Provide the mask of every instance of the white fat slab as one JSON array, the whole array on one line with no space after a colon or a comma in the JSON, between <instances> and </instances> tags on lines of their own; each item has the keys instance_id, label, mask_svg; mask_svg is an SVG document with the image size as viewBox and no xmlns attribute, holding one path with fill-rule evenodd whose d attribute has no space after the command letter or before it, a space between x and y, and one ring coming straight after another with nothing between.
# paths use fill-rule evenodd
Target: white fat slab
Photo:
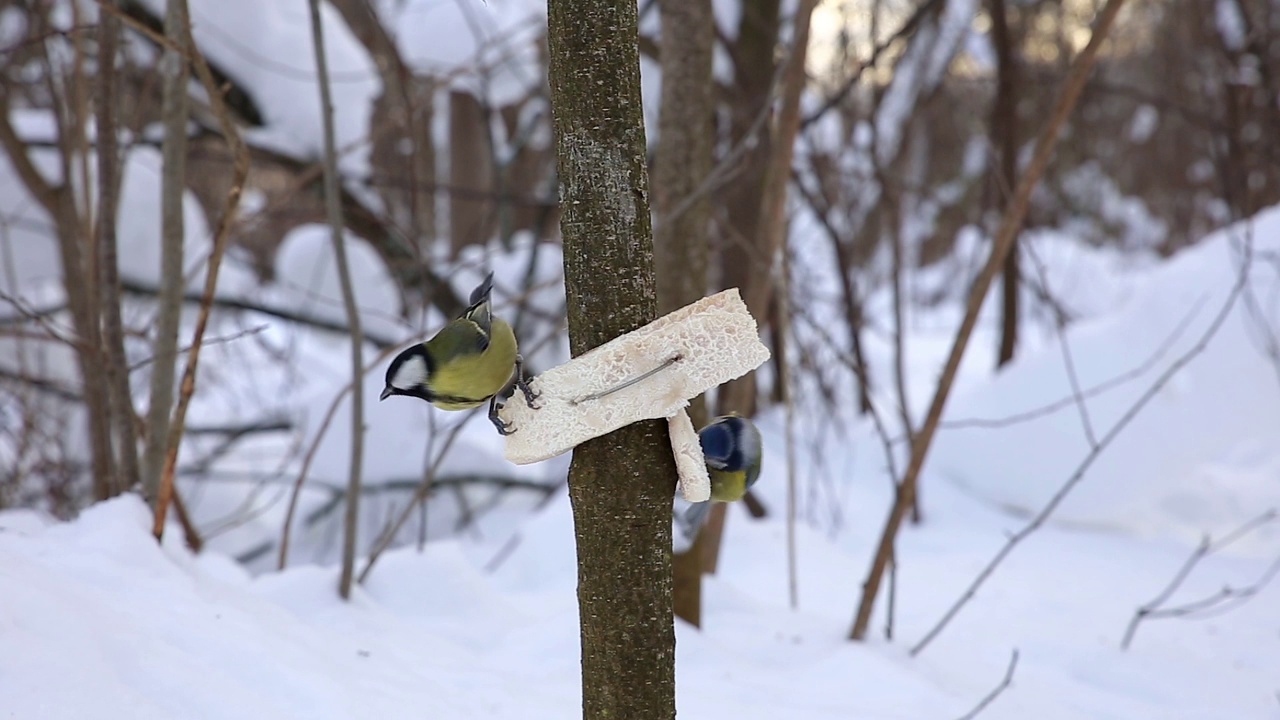
<instances>
[{"instance_id":1,"label":"white fat slab","mask_svg":"<svg viewBox=\"0 0 1280 720\"><path fill-rule=\"evenodd\" d=\"M409 358L399 366L390 384L397 389L407 390L426 383L428 375L425 360L420 356L415 355Z\"/></svg>"}]
</instances>

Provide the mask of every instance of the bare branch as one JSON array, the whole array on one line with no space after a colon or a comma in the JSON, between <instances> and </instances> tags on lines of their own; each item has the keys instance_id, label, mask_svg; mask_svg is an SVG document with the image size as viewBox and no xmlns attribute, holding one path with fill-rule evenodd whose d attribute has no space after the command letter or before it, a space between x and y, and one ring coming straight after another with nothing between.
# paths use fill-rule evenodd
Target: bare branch
<instances>
[{"instance_id":1,"label":"bare branch","mask_svg":"<svg viewBox=\"0 0 1280 720\"><path fill-rule=\"evenodd\" d=\"M886 50L899 40L913 33L925 17L936 10L942 0L924 0L898 30L873 48L867 59L863 61L839 89L825 100L819 108L802 120L801 128L803 129L818 121L828 112L843 102L857 85L865 71L875 65Z\"/></svg>"},{"instance_id":2,"label":"bare branch","mask_svg":"<svg viewBox=\"0 0 1280 720\"><path fill-rule=\"evenodd\" d=\"M1079 412L1083 431L1087 442L1092 449L1098 445L1097 439L1075 366L1074 359L1065 329L1065 318L1060 315L1055 315L1055 330L1062 355L1065 370L1072 393L1072 397ZM1047 290L1049 285L1046 268L1031 244L1023 242L1023 247L1035 266L1043 287ZM1006 266L1006 283L1011 274Z\"/></svg>"},{"instance_id":3,"label":"bare branch","mask_svg":"<svg viewBox=\"0 0 1280 720\"><path fill-rule=\"evenodd\" d=\"M911 650L912 655L918 654L936 637L975 595L977 591L1016 547L1043 524L1082 479L1092 465L1111 444L1161 391L1174 376L1203 352L1231 313L1248 283L1252 261L1251 238L1247 238L1242 262L1236 282L1216 316L1194 345L1170 364L1139 397L1136 401L1099 440L1054 495L1024 527L1009 537L1005 544L978 574L962 594L940 619Z\"/></svg>"},{"instance_id":4,"label":"bare branch","mask_svg":"<svg viewBox=\"0 0 1280 720\"><path fill-rule=\"evenodd\" d=\"M1203 302L1197 302L1179 322L1156 350L1141 363L1129 370L1087 389L1082 390L1078 395L1082 398L1090 398L1101 395L1115 388L1137 379L1152 370L1170 351L1188 328L1203 306ZM980 428L997 429L1025 422L1056 413L1078 402L1075 393L1033 409L998 418L967 418L940 422L939 427L947 429Z\"/></svg>"},{"instance_id":5,"label":"bare branch","mask_svg":"<svg viewBox=\"0 0 1280 720\"><path fill-rule=\"evenodd\" d=\"M363 463L364 413L363 373L363 340L360 315L356 302L346 250L334 132L333 110L319 0L310 0L310 23L322 110L324 145L324 184L326 209L351 340L352 387L349 490L346 506L342 562L339 592L343 599L349 599L353 577L359 518L358 503Z\"/></svg>"},{"instance_id":6,"label":"bare branch","mask_svg":"<svg viewBox=\"0 0 1280 720\"><path fill-rule=\"evenodd\" d=\"M184 429L186 415L194 391L200 351L209 319L213 299L216 293L218 274L228 241L230 227L237 210L249 168L249 154L231 118L230 113L203 57L198 51L188 21L182 29L182 37L190 52L196 72L209 97L222 129L224 139L230 146L235 159L232 180L224 210L214 233L213 250L208 260L204 290L190 351L181 381L178 403L171 424L155 509L155 521L153 532L157 539L162 538L168 503L172 497L178 454ZM187 0L168 0L185 4Z\"/></svg>"},{"instance_id":7,"label":"bare branch","mask_svg":"<svg viewBox=\"0 0 1280 720\"><path fill-rule=\"evenodd\" d=\"M363 381L363 377L375 368L393 352L394 348L386 348L369 365L363 368L360 376L349 381L335 396L328 407L309 448L305 455L298 475L295 481L283 524L278 556L278 569L283 570L287 564L290 540L295 513L302 488L307 479L310 467L322 441L342 401L355 385Z\"/></svg>"},{"instance_id":8,"label":"bare branch","mask_svg":"<svg viewBox=\"0 0 1280 720\"><path fill-rule=\"evenodd\" d=\"M1273 508L1250 520L1215 542L1207 534L1185 561L1166 586L1157 596L1137 609L1130 621L1121 642L1121 649L1127 650L1131 643L1141 622L1150 617L1173 616L1187 613L1186 606L1166 609L1162 607L1180 587L1200 561L1212 553L1219 551L1262 526L1273 521L1279 516L1277 509ZM1274 574L1275 566L1264 575L1263 585ZM1224 588L1224 593L1231 594L1231 588Z\"/></svg>"},{"instance_id":9,"label":"bare branch","mask_svg":"<svg viewBox=\"0 0 1280 720\"><path fill-rule=\"evenodd\" d=\"M385 528L371 552L367 561L359 575L358 582L364 584L377 561L385 550L389 547L418 504L424 502L431 490L440 464L443 459L467 422L477 414L469 413L451 429L434 461L429 466L423 478L419 482L412 499L407 503L395 521Z\"/></svg>"},{"instance_id":10,"label":"bare branch","mask_svg":"<svg viewBox=\"0 0 1280 720\"><path fill-rule=\"evenodd\" d=\"M957 720L973 720L988 706L1007 690L1011 684L1019 659L1019 651L1015 648L1012 652L1011 657L1004 676L999 684L991 691L971 710Z\"/></svg>"},{"instance_id":11,"label":"bare branch","mask_svg":"<svg viewBox=\"0 0 1280 720\"><path fill-rule=\"evenodd\" d=\"M911 457L902 482L902 491L896 497L888 517L866 581L850 635L851 639L860 640L865 638L880 585L899 527L907 512L913 505L918 479L982 305L993 281L1015 241L1029 206L1032 192L1047 168L1061 130L1076 104L1095 61L1100 47L1125 0L1109 0L1098 15L1090 41L1075 59L1049 120L1038 139L1033 157L1025 171L1008 206L994 241L990 257L973 285L962 322L939 380L936 392L925 419L912 445Z\"/></svg>"}]
</instances>

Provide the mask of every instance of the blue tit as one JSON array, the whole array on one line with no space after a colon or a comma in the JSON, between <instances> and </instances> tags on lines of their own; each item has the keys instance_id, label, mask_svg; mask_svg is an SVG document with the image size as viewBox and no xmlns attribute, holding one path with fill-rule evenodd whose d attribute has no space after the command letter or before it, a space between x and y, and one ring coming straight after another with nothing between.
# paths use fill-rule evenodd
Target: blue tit
<instances>
[{"instance_id":1,"label":"blue tit","mask_svg":"<svg viewBox=\"0 0 1280 720\"><path fill-rule=\"evenodd\" d=\"M535 396L524 381L521 370L522 361L513 330L507 322L493 315L491 310L493 272L471 293L469 307L427 341L407 348L394 358L386 371L385 386L379 400L395 395L418 397L441 409L453 411L475 408L489 401L488 417L502 435L514 432L497 415L497 396L512 383L513 376L529 407L534 407Z\"/></svg>"},{"instance_id":2,"label":"blue tit","mask_svg":"<svg viewBox=\"0 0 1280 720\"><path fill-rule=\"evenodd\" d=\"M705 520L712 502L729 502L740 500L758 479L762 465L762 442L760 433L752 421L735 414L731 414L716 418L698 433L710 478L711 496L710 501L693 504L685 515L685 521L690 527L693 535Z\"/></svg>"}]
</instances>

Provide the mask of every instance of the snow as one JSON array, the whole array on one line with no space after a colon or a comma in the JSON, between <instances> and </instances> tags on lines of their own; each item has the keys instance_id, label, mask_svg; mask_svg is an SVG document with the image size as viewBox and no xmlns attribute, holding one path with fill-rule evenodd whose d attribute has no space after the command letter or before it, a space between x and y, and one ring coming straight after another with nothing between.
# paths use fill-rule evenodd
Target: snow
<instances>
[{"instance_id":1,"label":"snow","mask_svg":"<svg viewBox=\"0 0 1280 720\"><path fill-rule=\"evenodd\" d=\"M1135 110L1131 119L1128 134L1129 141L1136 144L1146 143L1152 136L1160 123L1160 116L1158 110L1150 104L1141 104Z\"/></svg>"},{"instance_id":2,"label":"snow","mask_svg":"<svg viewBox=\"0 0 1280 720\"><path fill-rule=\"evenodd\" d=\"M1262 354L1251 316L1277 313L1275 266L1261 261L1255 268L1255 313L1235 309L1213 341L1100 460L1056 518L1021 546L938 640L916 659L904 651L928 629L1023 518L1008 506L1037 507L1085 451L1074 409L999 430L944 430L923 479L926 522L900 536L895 641L882 640L883 598L867 644L844 640L889 493L877 442L867 423L854 424L844 442L825 444L821 459L800 449L802 478L839 470L842 521L837 528L804 523L798 531L800 607L792 611L787 600L781 417L771 412L760 418L768 459L759 488L772 515L756 522L733 506L720 572L704 581L704 630L677 624L677 689L680 717L919 719L960 716L1001 679L1014 647L1021 653L1012 686L982 714L985 719L1169 718L1203 720L1273 716L1280 586L1266 587L1253 601L1194 620L1145 621L1127 653L1117 646L1135 609L1163 589L1204 531L1219 537L1266 507L1278 506L1277 371ZM513 526L513 513L475 533L390 551L347 605L336 598L334 565L302 563L252 576L216 548L192 557L174 527L161 548L149 536L148 512L134 496L92 506L72 523L56 523L33 511L0 512L0 640L0 693L14 717L67 718L417 717L452 718L573 717L580 702L573 538L569 500L561 487L547 505ZM1085 386L1113 377L1150 354L1190 309L1200 308L1161 363L1166 364L1194 340L1225 297L1241 238L1251 232L1257 258L1280 251L1280 210L1272 210L1161 264L1093 260L1092 274L1111 275L1112 301L1082 306L1067 335ZM947 420L1027 410L1068 393L1057 345L1045 340L996 377L969 370ZM1272 524L1200 564L1170 602L1184 603L1257 581L1280 552L1280 535ZM426 409L387 403L368 416L375 476L424 443L412 430ZM1105 429L1158 369L1088 402L1096 425ZM502 470L498 438L475 444L467 433L460 463ZM939 319L914 326L912 346L922 367L942 357L923 340L946 324ZM327 444L316 466L339 484L346 462L340 442ZM500 289L515 270L498 262ZM564 464L547 463L546 476L563 476ZM345 437L341 409L330 432Z\"/></svg>"},{"instance_id":3,"label":"snow","mask_svg":"<svg viewBox=\"0 0 1280 720\"><path fill-rule=\"evenodd\" d=\"M432 74L445 79L451 88L468 90L494 108L520 101L543 81L538 60L542 35L546 24L546 3L538 0L488 0L484 2L442 2L438 0L409 0L405 2L384 2L380 11L386 27L391 28L397 46L406 63L419 72Z\"/></svg>"},{"instance_id":4,"label":"snow","mask_svg":"<svg viewBox=\"0 0 1280 720\"><path fill-rule=\"evenodd\" d=\"M1214 4L1214 18L1217 29L1225 47L1229 50L1238 51L1244 47L1247 33L1245 21L1241 7L1236 0L1217 0Z\"/></svg>"},{"instance_id":5,"label":"snow","mask_svg":"<svg viewBox=\"0 0 1280 720\"><path fill-rule=\"evenodd\" d=\"M1280 505L1280 450L1274 447L1275 430L1280 426L1280 366L1253 343L1260 324L1241 302L1235 306L1201 356L1181 370L1092 468L1086 481L1064 504L1058 516L1065 521L1143 533L1177 533L1193 540L1207 528L1241 524L1263 508ZM1280 212L1272 211L1258 218L1255 227L1238 227L1141 274L1139 290L1104 317L1076 324L1065 333L1082 389L1099 387L1140 368L1144 373L1083 401L1098 436L1113 426L1154 380L1202 339L1227 299L1241 261L1238 246L1250 234L1260 257L1280 250ZM1024 511L1040 507L1087 453L1089 445L1073 402L1056 412L993 432L980 429L948 429L939 435L932 460L932 471L993 502ZM1008 368L981 391L956 400L944 422L1003 417L1063 399L1064 364L1061 353L1047 349ZM1280 308L1275 299L1280 280L1273 266L1254 264L1250 276L1262 306L1263 318L1274 327Z\"/></svg>"},{"instance_id":6,"label":"snow","mask_svg":"<svg viewBox=\"0 0 1280 720\"><path fill-rule=\"evenodd\" d=\"M840 372L833 413L804 381L799 386L799 607L788 606L783 419L777 411L759 417L767 457L758 490L771 515L755 521L733 505L718 574L704 580L704 629L676 624L679 717L899 719L961 717L1001 679L1014 647L1021 653L1012 686L980 716L985 720L1143 718L1202 720L1275 718L1280 651L1280 581L1264 587L1254 599L1194 618L1145 621L1129 651L1118 648L1134 610L1160 593L1205 533L1220 537L1280 502L1280 369L1272 353L1280 320L1280 209L1273 209L1164 261L1147 251L1163 231L1140 204L1086 168L1065 189L1127 238L1122 248L1089 246L1098 229L1077 220L1023 234L1024 317L1018 359L993 376L999 309L988 301L921 482L925 520L899 536L894 638L883 638L888 599L881 597L867 644L844 640L891 493L879 438L868 421L852 417L849 381L830 350L813 357ZM349 458L349 347L342 335L263 312L217 309L208 336L256 335L207 345L190 417L193 427L282 419L289 429L250 436L225 452L217 434L193 433L183 444L179 487L209 540L205 553L191 555L172 526L162 547L151 539L149 513L135 496L96 504L68 523L28 509L0 512L0 717L29 718L541 718L578 716L580 701L575 552L564 456L521 468L502 460L503 442L477 413L445 413L412 401L367 402L361 556L438 457L437 490L347 604L337 599L338 506ZM197 37L210 56L251 85L269 123L250 136L301 157L317 155L319 134L305 3L192 2ZM541 79L522 70L545 11L538 0L490 0L486 3L381 0L402 51L415 68L465 69L481 55L489 74L450 76L497 103ZM907 655L989 559L1068 478L1089 450L1052 313L1036 292L1045 286L1069 321L1064 337L1084 389L1142 370L1085 400L1095 434L1102 435L1152 382L1203 335L1227 298L1246 238L1253 246L1252 282L1201 354L1180 370L1093 466L1047 524L1017 548L936 642L917 658ZM518 322L524 357L537 372L567 360L560 250L523 236L428 261L464 297L489 267L496 272L495 311L515 322L518 296L533 304ZM906 392L911 416L921 418L949 345L969 282L991 245L977 228L966 228L952 257L906 276ZM234 255L223 268L220 296L344 323L327 228L311 225L290 232L277 257L278 282L262 287ZM62 302L57 251L47 216L0 162L0 288L37 308ZM121 205L121 273L143 283L157 280L159 155L137 146L126 159ZM348 248L365 328L399 348L441 326L439 312L402 307L380 261L364 242L349 237ZM1262 579L1280 554L1280 522L1272 522L1201 562L1169 601L1181 605ZM366 53L325 6L341 146L367 136L367 102L382 89ZM864 338L878 408L898 435L885 259L877 257L861 281L872 326ZM796 288L819 317L841 317L830 252L809 215L794 217ZM904 95L877 119L882 147L892 142L912 97L946 59L921 53L894 84ZM75 369L64 347L46 342L33 349L6 337L0 348L8 370L16 353L46 377L74 387ZM289 492L313 443L316 448L300 498L288 570L274 569ZM193 199L187 198L189 288L200 288L210 234ZM83 459L83 421L51 411L49 428L73 461ZM960 20L974 4L954 2L939 29L952 49L977 42ZM22 137L50 138L48 114L16 111L12 119ZM1023 413L1056 401L1062 409L995 429L961 425ZM860 152L842 156L842 169L868 175L871 129L862 125ZM1141 108L1127 130L1134 143L1154 132L1159 116ZM136 297L126 307L130 327L144 327L155 310ZM722 31L736 32L736 3L715 2ZM380 391L385 357L363 379L366 399ZM906 235L917 240L932 221L922 205ZM485 478L530 484L501 496ZM42 172L57 172L51 153L32 151ZM344 169L361 173L364 150L356 148ZM18 420L22 408L3 407L0 424ZM795 335L809 345L816 330L798 323ZM1219 0L1217 18L1222 29L1233 1ZM130 343L131 360L146 358L145 343ZM13 31L9 14L0 15L0 37ZM473 524L458 518L493 503ZM660 87L646 67L646 98Z\"/></svg>"},{"instance_id":7,"label":"snow","mask_svg":"<svg viewBox=\"0 0 1280 720\"><path fill-rule=\"evenodd\" d=\"M192 0L189 8L195 40L206 55L246 89L262 113L265 127L243 129L246 140L298 158L320 159L323 152L321 125L322 119L308 9L306 2L262 2L258 0ZM344 173L367 175L369 107L382 90L379 76L371 58L332 7L321 3L321 15L334 111L335 142L342 155L339 160ZM142 0L151 13L163 17L164 0Z\"/></svg>"}]
</instances>

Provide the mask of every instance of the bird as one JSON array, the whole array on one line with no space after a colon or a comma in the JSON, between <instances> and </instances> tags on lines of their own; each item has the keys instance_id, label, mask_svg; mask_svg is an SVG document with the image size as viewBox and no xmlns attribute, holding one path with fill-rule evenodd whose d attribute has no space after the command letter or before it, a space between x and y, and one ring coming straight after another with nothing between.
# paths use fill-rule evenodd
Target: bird
<instances>
[{"instance_id":1,"label":"bird","mask_svg":"<svg viewBox=\"0 0 1280 720\"><path fill-rule=\"evenodd\" d=\"M751 420L735 414L728 414L714 419L698 432L710 479L711 488L709 500L692 504L685 513L682 522L682 529L690 538L695 537L710 510L713 502L731 502L740 500L759 478L762 465L762 440L758 429Z\"/></svg>"},{"instance_id":2,"label":"bird","mask_svg":"<svg viewBox=\"0 0 1280 720\"><path fill-rule=\"evenodd\" d=\"M491 271L470 296L469 305L461 315L447 324L429 340L407 347L392 360L386 372L385 385L379 401L398 395L420 398L443 410L454 411L474 408L489 402L488 417L501 435L508 435L515 431L497 415L497 396L514 381L530 408L535 408L536 394L532 392L523 378L521 357L513 330L508 323L492 314L491 299L494 275Z\"/></svg>"}]
</instances>

